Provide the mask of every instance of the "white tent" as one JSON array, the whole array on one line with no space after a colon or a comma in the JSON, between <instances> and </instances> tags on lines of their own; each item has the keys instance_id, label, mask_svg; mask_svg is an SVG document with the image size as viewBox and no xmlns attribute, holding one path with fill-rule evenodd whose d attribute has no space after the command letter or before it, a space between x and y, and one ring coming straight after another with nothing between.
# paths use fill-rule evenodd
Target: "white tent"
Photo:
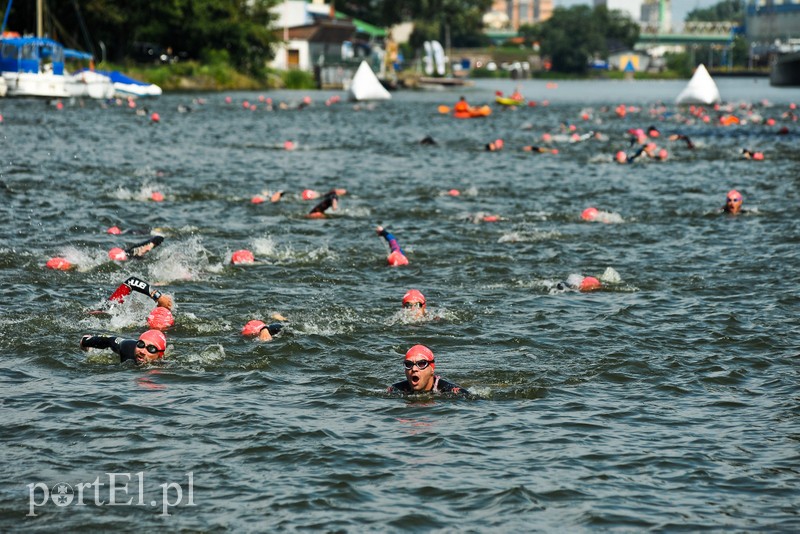
<instances>
[{"instance_id":1,"label":"white tent","mask_svg":"<svg viewBox=\"0 0 800 534\"><path fill-rule=\"evenodd\" d=\"M391 95L382 85L366 61L362 61L351 81L350 92L351 99L356 101L371 100L387 100L391 99Z\"/></svg>"},{"instance_id":2,"label":"white tent","mask_svg":"<svg viewBox=\"0 0 800 534\"><path fill-rule=\"evenodd\" d=\"M709 105L721 101L720 93L716 84L703 64L700 64L685 88L676 99L676 104L700 104Z\"/></svg>"}]
</instances>

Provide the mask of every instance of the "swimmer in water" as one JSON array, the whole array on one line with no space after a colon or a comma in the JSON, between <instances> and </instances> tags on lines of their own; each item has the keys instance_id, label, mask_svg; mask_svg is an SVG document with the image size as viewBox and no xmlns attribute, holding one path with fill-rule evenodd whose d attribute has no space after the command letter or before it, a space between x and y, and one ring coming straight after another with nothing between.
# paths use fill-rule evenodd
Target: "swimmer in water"
<instances>
[{"instance_id":1,"label":"swimmer in water","mask_svg":"<svg viewBox=\"0 0 800 534\"><path fill-rule=\"evenodd\" d=\"M491 142L490 142L485 145L485 150L488 151L497 151L502 150L502 149L504 145L504 141L501 139L497 139Z\"/></svg>"},{"instance_id":2,"label":"swimmer in water","mask_svg":"<svg viewBox=\"0 0 800 534\"><path fill-rule=\"evenodd\" d=\"M428 393L450 393L467 396L471 395L469 391L455 384L449 382L434 374L435 366L434 356L431 350L423 345L415 345L408 350L404 358L405 380L398 382L388 388L388 392L393 393L411 394Z\"/></svg>"},{"instance_id":3,"label":"swimmer in water","mask_svg":"<svg viewBox=\"0 0 800 534\"><path fill-rule=\"evenodd\" d=\"M83 335L80 341L81 349L86 350L90 348L105 349L110 349L121 357L119 362L134 361L138 366L164 357L167 342L164 333L158 330L148 330L140 335L138 340L108 335Z\"/></svg>"},{"instance_id":4,"label":"swimmer in water","mask_svg":"<svg viewBox=\"0 0 800 534\"><path fill-rule=\"evenodd\" d=\"M414 318L421 318L425 316L426 312L426 300L423 294L419 290L411 289L403 297L402 302L402 306L405 312Z\"/></svg>"},{"instance_id":5,"label":"swimmer in water","mask_svg":"<svg viewBox=\"0 0 800 534\"><path fill-rule=\"evenodd\" d=\"M582 292L589 292L601 289L601 283L597 278L589 276L585 277L582 277L578 275L572 275L565 281L558 282L554 288L558 291L576 290Z\"/></svg>"},{"instance_id":6,"label":"swimmer in water","mask_svg":"<svg viewBox=\"0 0 800 534\"><path fill-rule=\"evenodd\" d=\"M132 246L124 250L124 252L127 258L141 258L148 252L160 245L164 240L164 236L152 236L147 240Z\"/></svg>"},{"instance_id":7,"label":"swimmer in water","mask_svg":"<svg viewBox=\"0 0 800 534\"><path fill-rule=\"evenodd\" d=\"M722 211L730 214L735 215L746 211L742 209L743 201L743 197L736 189L729 191L726 197L726 204L722 207Z\"/></svg>"},{"instance_id":8,"label":"swimmer in water","mask_svg":"<svg viewBox=\"0 0 800 534\"><path fill-rule=\"evenodd\" d=\"M245 324L241 332L242 336L256 336L259 340L265 342L270 341L283 330L284 325L279 322L273 323L268 325L262 321L258 320L251 320ZM279 314L273 314L271 318L281 321L287 320Z\"/></svg>"},{"instance_id":9,"label":"swimmer in water","mask_svg":"<svg viewBox=\"0 0 800 534\"><path fill-rule=\"evenodd\" d=\"M694 149L695 145L688 136L681 134L672 134L667 138L671 141L676 141L681 140L685 142L688 149Z\"/></svg>"},{"instance_id":10,"label":"swimmer in water","mask_svg":"<svg viewBox=\"0 0 800 534\"><path fill-rule=\"evenodd\" d=\"M433 146L437 145L437 143L432 136L428 135L422 139L419 143L419 144L424 145L428 145Z\"/></svg>"},{"instance_id":11,"label":"swimmer in water","mask_svg":"<svg viewBox=\"0 0 800 534\"><path fill-rule=\"evenodd\" d=\"M148 283L134 276L131 276L121 284L117 288L109 298L109 301L123 303L126 296L130 295L133 290L150 298L155 302L157 306L172 310L174 303L173 298L167 294L163 294L156 289L152 289Z\"/></svg>"},{"instance_id":12,"label":"swimmer in water","mask_svg":"<svg viewBox=\"0 0 800 534\"><path fill-rule=\"evenodd\" d=\"M338 209L338 201L339 197L336 190L332 190L327 193L317 205L309 212L308 217L311 218L323 218L326 216L325 211L330 208L334 211Z\"/></svg>"},{"instance_id":13,"label":"swimmer in water","mask_svg":"<svg viewBox=\"0 0 800 534\"><path fill-rule=\"evenodd\" d=\"M542 153L547 153L558 154L558 150L553 148L542 147L533 145L523 146L522 150L527 152Z\"/></svg>"},{"instance_id":14,"label":"swimmer in water","mask_svg":"<svg viewBox=\"0 0 800 534\"><path fill-rule=\"evenodd\" d=\"M390 266L397 266L406 265L409 263L407 258L402 250L393 234L390 233L381 226L377 226L376 229L377 234L386 240L390 248L390 253L386 259Z\"/></svg>"},{"instance_id":15,"label":"swimmer in water","mask_svg":"<svg viewBox=\"0 0 800 534\"><path fill-rule=\"evenodd\" d=\"M748 150L750 149L742 148L742 156L744 159L760 161L764 160L764 156L763 152Z\"/></svg>"}]
</instances>

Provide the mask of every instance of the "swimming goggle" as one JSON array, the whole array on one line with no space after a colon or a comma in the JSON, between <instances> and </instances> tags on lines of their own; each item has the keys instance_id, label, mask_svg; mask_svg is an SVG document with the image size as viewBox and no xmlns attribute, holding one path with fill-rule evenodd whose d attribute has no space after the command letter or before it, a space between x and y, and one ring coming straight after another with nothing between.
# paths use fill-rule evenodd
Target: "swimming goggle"
<instances>
[{"instance_id":1,"label":"swimming goggle","mask_svg":"<svg viewBox=\"0 0 800 534\"><path fill-rule=\"evenodd\" d=\"M726 200L729 202L741 202L743 198L739 197L730 197Z\"/></svg>"},{"instance_id":2,"label":"swimming goggle","mask_svg":"<svg viewBox=\"0 0 800 534\"><path fill-rule=\"evenodd\" d=\"M404 308L423 307L425 303L417 302L404 302L403 305Z\"/></svg>"},{"instance_id":3,"label":"swimming goggle","mask_svg":"<svg viewBox=\"0 0 800 534\"><path fill-rule=\"evenodd\" d=\"M435 360L422 359L424 360L419 360L415 361L411 360L404 360L404 366L407 370L411 370L416 365L421 371L427 368L429 364L433 364Z\"/></svg>"},{"instance_id":4,"label":"swimming goggle","mask_svg":"<svg viewBox=\"0 0 800 534\"><path fill-rule=\"evenodd\" d=\"M142 340L138 340L136 346L141 349L146 347L146 349L149 353L154 354L158 353L159 352L165 352L154 345L146 345L146 343Z\"/></svg>"}]
</instances>

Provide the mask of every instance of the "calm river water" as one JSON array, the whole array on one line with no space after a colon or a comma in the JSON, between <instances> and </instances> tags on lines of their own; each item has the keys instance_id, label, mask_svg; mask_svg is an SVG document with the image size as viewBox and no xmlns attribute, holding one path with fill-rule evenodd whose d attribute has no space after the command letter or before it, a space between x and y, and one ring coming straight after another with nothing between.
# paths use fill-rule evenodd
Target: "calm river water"
<instances>
[{"instance_id":1,"label":"calm river water","mask_svg":"<svg viewBox=\"0 0 800 534\"><path fill-rule=\"evenodd\" d=\"M125 106L66 102L63 110L39 101L1 101L0 234L2 433L0 488L0 530L207 531L625 531L798 531L800 527L800 322L800 123L784 116L800 90L770 88L766 79L718 80L722 96L746 124L719 126L717 111L706 124L671 104L686 82L523 82L521 92L541 105L461 121L437 113L437 104L453 105L462 92L472 104L492 103L495 89L510 93L513 83L484 81L463 90L396 93L390 103L324 105L335 92L310 92L311 107L268 112L258 93L171 95L138 104L161 114L158 125ZM120 363L110 351L80 351L77 343L84 332L138 336L152 303L137 294L105 316L91 315L128 275L137 275L175 297L177 305L165 363L142 368ZM385 394L386 386L403 378L402 354L418 342L435 351L438 374L477 393L477 399L405 398ZM612 164L615 151L631 150L627 129L654 125L663 133L655 142L669 150L668 160ZM314 203L299 199L302 189L347 188L337 211L324 221L305 218ZM165 243L139 261L111 263L106 251L143 240L140 232L160 231ZM286 315L286 332L271 343L257 343L238 334L245 321ZM410 258L408 267L389 268L377 223L392 230ZM427 296L430 320L412 321L401 312L401 297L413 287ZM604 287L598 292L556 291L555 284L573 275L600 276ZM736 217L719 213L728 190L741 191L748 213ZM558 154L523 153L521 146L541 143L543 133L552 133ZM230 266L232 252L246 247L261 261L251 266ZM561 123L603 136L570 144ZM252 195L282 189L287 192L279 203L251 204ZM607 223L584 223L579 214L590 205L606 212ZM64 273L44 268L53 256L67 257L78 268ZM306 93L273 92L262 95L295 106ZM765 152L764 162L741 159L742 147ZM480 212L501 215L499 223L474 223ZM697 148L664 137L679 132L690 136ZM505 149L487 153L482 146L500 137ZM768 126L738 105L753 103ZM623 119L613 111L620 103L631 107ZM153 190L165 194L162 204L148 200ZM428 134L438 146L418 144ZM114 224L128 233L107 235Z\"/></svg>"}]
</instances>

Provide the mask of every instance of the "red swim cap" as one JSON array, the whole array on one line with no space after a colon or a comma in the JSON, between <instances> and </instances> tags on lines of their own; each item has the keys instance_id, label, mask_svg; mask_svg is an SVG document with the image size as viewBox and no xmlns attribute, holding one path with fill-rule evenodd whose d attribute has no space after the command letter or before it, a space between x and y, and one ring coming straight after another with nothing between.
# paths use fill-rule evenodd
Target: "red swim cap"
<instances>
[{"instance_id":1,"label":"red swim cap","mask_svg":"<svg viewBox=\"0 0 800 534\"><path fill-rule=\"evenodd\" d=\"M248 264L256 262L254 256L251 251L244 249L236 251L232 254L231 261L232 264Z\"/></svg>"},{"instance_id":2,"label":"red swim cap","mask_svg":"<svg viewBox=\"0 0 800 534\"><path fill-rule=\"evenodd\" d=\"M241 332L242 335L249 336L257 336L266 325L263 321L257 320L251 320L245 324Z\"/></svg>"},{"instance_id":3,"label":"red swim cap","mask_svg":"<svg viewBox=\"0 0 800 534\"><path fill-rule=\"evenodd\" d=\"M615 156L616 161L619 163L625 163L627 160L627 156L625 152L623 151L618 151Z\"/></svg>"},{"instance_id":4,"label":"red swim cap","mask_svg":"<svg viewBox=\"0 0 800 534\"><path fill-rule=\"evenodd\" d=\"M755 160L760 161L764 160L764 154L761 152L755 152L752 157L754 161Z\"/></svg>"},{"instance_id":5,"label":"red swim cap","mask_svg":"<svg viewBox=\"0 0 800 534\"><path fill-rule=\"evenodd\" d=\"M398 251L394 251L387 257L387 261L390 266L399 266L408 265L408 259L403 254Z\"/></svg>"},{"instance_id":6,"label":"red swim cap","mask_svg":"<svg viewBox=\"0 0 800 534\"><path fill-rule=\"evenodd\" d=\"M460 195L460 191L456 189L452 189L448 191L448 194L451 196L458 196Z\"/></svg>"},{"instance_id":7,"label":"red swim cap","mask_svg":"<svg viewBox=\"0 0 800 534\"><path fill-rule=\"evenodd\" d=\"M110 234L117 235L121 233L121 229L116 226L112 226L107 229L107 233Z\"/></svg>"},{"instance_id":8,"label":"red swim cap","mask_svg":"<svg viewBox=\"0 0 800 534\"><path fill-rule=\"evenodd\" d=\"M434 362L434 355L430 349L423 345L419 344L413 346L409 349L405 355L404 359L417 360L423 358L430 362ZM435 364L431 363L431 368L435 368Z\"/></svg>"},{"instance_id":9,"label":"red swim cap","mask_svg":"<svg viewBox=\"0 0 800 534\"><path fill-rule=\"evenodd\" d=\"M741 194L736 189L729 191L726 196L727 199L737 199L741 200L743 198Z\"/></svg>"},{"instance_id":10,"label":"red swim cap","mask_svg":"<svg viewBox=\"0 0 800 534\"><path fill-rule=\"evenodd\" d=\"M156 123L160 121L160 116L157 112L153 112L155 113L152 113L151 118L150 116L152 122L156 122Z\"/></svg>"},{"instance_id":11,"label":"red swim cap","mask_svg":"<svg viewBox=\"0 0 800 534\"><path fill-rule=\"evenodd\" d=\"M155 191L151 194L151 200L155 201L156 202L161 202L164 200L164 196L161 192Z\"/></svg>"},{"instance_id":12,"label":"red swim cap","mask_svg":"<svg viewBox=\"0 0 800 534\"><path fill-rule=\"evenodd\" d=\"M303 200L312 200L316 199L320 197L320 193L316 191L310 189L306 189L302 192L301 196Z\"/></svg>"},{"instance_id":13,"label":"red swim cap","mask_svg":"<svg viewBox=\"0 0 800 534\"><path fill-rule=\"evenodd\" d=\"M294 142L288 140L283 143L283 148L288 151L294 150L295 146Z\"/></svg>"},{"instance_id":14,"label":"red swim cap","mask_svg":"<svg viewBox=\"0 0 800 534\"><path fill-rule=\"evenodd\" d=\"M259 195L256 195L251 198L251 203L255 204L259 204L264 202L265 200L263 196Z\"/></svg>"},{"instance_id":15,"label":"red swim cap","mask_svg":"<svg viewBox=\"0 0 800 534\"><path fill-rule=\"evenodd\" d=\"M415 289L410 289L404 296L402 300L402 304L411 303L419 303L425 306L426 302L424 295L419 291Z\"/></svg>"},{"instance_id":16,"label":"red swim cap","mask_svg":"<svg viewBox=\"0 0 800 534\"><path fill-rule=\"evenodd\" d=\"M68 270L73 267L71 263L64 258L60 257L54 257L47 261L46 266L47 268L55 270Z\"/></svg>"},{"instance_id":17,"label":"red swim cap","mask_svg":"<svg viewBox=\"0 0 800 534\"><path fill-rule=\"evenodd\" d=\"M118 247L115 247L109 250L108 255L111 260L118 261L124 261L128 259L127 253L122 249Z\"/></svg>"},{"instance_id":18,"label":"red swim cap","mask_svg":"<svg viewBox=\"0 0 800 534\"><path fill-rule=\"evenodd\" d=\"M153 309L147 317L147 323L150 328L158 330L163 330L174 325L174 318L171 312L166 308L160 306Z\"/></svg>"},{"instance_id":19,"label":"red swim cap","mask_svg":"<svg viewBox=\"0 0 800 534\"><path fill-rule=\"evenodd\" d=\"M593 207L589 207L584 210L581 215L581 218L586 221L594 221L597 217L599 213L598 209Z\"/></svg>"},{"instance_id":20,"label":"red swim cap","mask_svg":"<svg viewBox=\"0 0 800 534\"><path fill-rule=\"evenodd\" d=\"M594 277L589 276L584 278L581 282L579 290L584 292L593 291L601 288L601 284L599 280Z\"/></svg>"},{"instance_id":21,"label":"red swim cap","mask_svg":"<svg viewBox=\"0 0 800 534\"><path fill-rule=\"evenodd\" d=\"M152 329L143 333L139 336L139 340L141 340L148 344L152 344L158 348L160 353L159 358L163 358L163 353L166 349L167 342L165 334L158 330Z\"/></svg>"}]
</instances>

